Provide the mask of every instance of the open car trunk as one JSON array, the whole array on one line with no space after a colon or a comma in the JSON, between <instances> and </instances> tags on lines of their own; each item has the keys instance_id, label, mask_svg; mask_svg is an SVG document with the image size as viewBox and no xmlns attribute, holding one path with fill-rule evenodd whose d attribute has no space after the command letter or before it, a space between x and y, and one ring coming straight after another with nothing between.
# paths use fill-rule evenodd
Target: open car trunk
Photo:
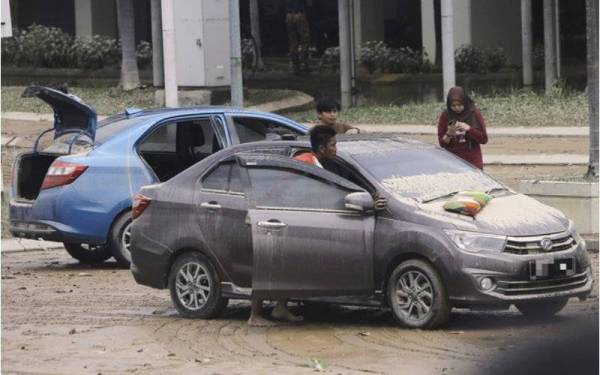
<instances>
[{"instance_id":1,"label":"open car trunk","mask_svg":"<svg viewBox=\"0 0 600 375\"><path fill-rule=\"evenodd\" d=\"M96 111L76 96L47 87L37 86L32 86L25 89L21 97L36 97L52 107L54 114L54 126L40 134L35 142L32 152L24 153L17 158L13 167L13 186L16 199L32 201L38 197L43 182L48 170L53 162L60 156L88 151L93 146L97 122ZM50 146L38 152L39 140L46 134L53 134L53 140Z\"/></svg>"},{"instance_id":2,"label":"open car trunk","mask_svg":"<svg viewBox=\"0 0 600 375\"><path fill-rule=\"evenodd\" d=\"M32 152L22 154L18 157L15 163L15 198L22 200L35 200L39 194L43 181L48 170L53 161L61 155L57 154Z\"/></svg>"}]
</instances>

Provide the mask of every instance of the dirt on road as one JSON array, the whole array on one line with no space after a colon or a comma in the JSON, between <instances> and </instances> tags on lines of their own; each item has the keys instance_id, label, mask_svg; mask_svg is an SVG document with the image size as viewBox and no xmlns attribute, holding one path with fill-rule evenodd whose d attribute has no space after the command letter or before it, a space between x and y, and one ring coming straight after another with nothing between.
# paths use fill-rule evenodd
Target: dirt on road
<instances>
[{"instance_id":1,"label":"dirt on road","mask_svg":"<svg viewBox=\"0 0 600 375\"><path fill-rule=\"evenodd\" d=\"M115 262L92 268L78 264L62 250L2 253L2 374L118 374L127 373L172 374L308 374L317 371L333 374L522 374L598 374L598 288L596 283L592 298L583 302L573 299L556 318L544 321L527 320L514 309L498 312L453 311L448 327L437 331L426 331L401 328L395 325L390 312L373 309L332 306L318 309L297 307L296 311L305 315L305 322L297 325L285 324L269 328L248 328L249 303L245 301L232 301L222 317L212 320L181 319L173 308L167 291L150 289L136 284L129 270L117 269ZM594 265L598 264L597 254L592 254ZM594 273L598 281L597 266Z\"/></svg>"}]
</instances>

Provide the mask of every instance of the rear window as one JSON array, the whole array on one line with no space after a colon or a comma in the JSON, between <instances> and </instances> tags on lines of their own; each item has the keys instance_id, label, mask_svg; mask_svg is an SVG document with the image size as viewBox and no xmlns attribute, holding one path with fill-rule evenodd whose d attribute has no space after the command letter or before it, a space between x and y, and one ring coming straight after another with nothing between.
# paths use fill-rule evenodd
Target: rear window
<instances>
[{"instance_id":1,"label":"rear window","mask_svg":"<svg viewBox=\"0 0 600 375\"><path fill-rule=\"evenodd\" d=\"M86 152L90 150L92 146L92 142L90 138L84 135L77 137L77 133L68 133L64 134L53 141L48 147L44 148L44 152L59 154L76 154ZM71 144L75 136L77 139ZM71 148L69 153L69 147Z\"/></svg>"},{"instance_id":2,"label":"rear window","mask_svg":"<svg viewBox=\"0 0 600 375\"><path fill-rule=\"evenodd\" d=\"M96 132L95 140L95 144L102 144L116 134L145 120L146 119L140 118L132 118L128 119L124 117L120 120L115 118L119 116L117 115L99 122Z\"/></svg>"}]
</instances>

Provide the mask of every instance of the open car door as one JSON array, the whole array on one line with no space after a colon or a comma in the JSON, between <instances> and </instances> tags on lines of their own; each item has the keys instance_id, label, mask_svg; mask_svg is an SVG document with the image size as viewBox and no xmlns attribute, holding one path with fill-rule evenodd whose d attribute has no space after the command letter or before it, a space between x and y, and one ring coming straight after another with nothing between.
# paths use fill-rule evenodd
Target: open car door
<instances>
[{"instance_id":1,"label":"open car door","mask_svg":"<svg viewBox=\"0 0 600 375\"><path fill-rule=\"evenodd\" d=\"M247 171L251 187L249 192L250 202L248 217L252 232L253 257L252 288L254 295L265 298L290 297L294 298L324 296L367 296L373 293L373 236L375 219L373 214L358 212L345 207L345 196L351 193L365 191L358 186L328 171L286 157L274 156L249 156L240 158L240 164Z\"/></svg>"}]
</instances>

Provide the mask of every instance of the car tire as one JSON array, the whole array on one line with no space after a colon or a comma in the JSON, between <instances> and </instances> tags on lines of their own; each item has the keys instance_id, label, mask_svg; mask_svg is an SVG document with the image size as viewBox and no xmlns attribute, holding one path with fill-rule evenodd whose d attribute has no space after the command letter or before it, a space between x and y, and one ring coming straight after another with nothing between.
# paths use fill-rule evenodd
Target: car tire
<instances>
[{"instance_id":1,"label":"car tire","mask_svg":"<svg viewBox=\"0 0 600 375\"><path fill-rule=\"evenodd\" d=\"M524 315L528 317L535 318L548 318L553 316L562 310L566 305L568 301L568 298L561 298L559 299L555 299L544 301L537 301L524 303L520 303L516 304L517 309Z\"/></svg>"},{"instance_id":2,"label":"car tire","mask_svg":"<svg viewBox=\"0 0 600 375\"><path fill-rule=\"evenodd\" d=\"M131 259L130 247L131 241L131 228L132 222L131 211L127 211L119 216L112 225L110 236L110 250L113 256L121 267L128 268L130 267Z\"/></svg>"},{"instance_id":3,"label":"car tire","mask_svg":"<svg viewBox=\"0 0 600 375\"><path fill-rule=\"evenodd\" d=\"M177 310L181 316L188 318L199 318L206 319L218 316L227 305L228 299L221 296L220 279L212 263L204 256L197 252L188 252L178 257L173 264L169 273L169 287L171 298ZM188 280L191 276L194 280Z\"/></svg>"},{"instance_id":4,"label":"car tire","mask_svg":"<svg viewBox=\"0 0 600 375\"><path fill-rule=\"evenodd\" d=\"M64 242L63 244L66 250L72 257L76 259L80 262L86 264L96 264L101 263L113 256L108 248L108 247L104 245L94 246L86 244L74 243L70 243Z\"/></svg>"},{"instance_id":5,"label":"car tire","mask_svg":"<svg viewBox=\"0 0 600 375\"><path fill-rule=\"evenodd\" d=\"M392 310L395 320L401 325L412 328L431 329L439 327L445 324L449 317L450 307L446 291L441 278L438 273L431 264L422 260L413 259L403 262L396 267L389 277L387 290L388 302Z\"/></svg>"}]
</instances>

